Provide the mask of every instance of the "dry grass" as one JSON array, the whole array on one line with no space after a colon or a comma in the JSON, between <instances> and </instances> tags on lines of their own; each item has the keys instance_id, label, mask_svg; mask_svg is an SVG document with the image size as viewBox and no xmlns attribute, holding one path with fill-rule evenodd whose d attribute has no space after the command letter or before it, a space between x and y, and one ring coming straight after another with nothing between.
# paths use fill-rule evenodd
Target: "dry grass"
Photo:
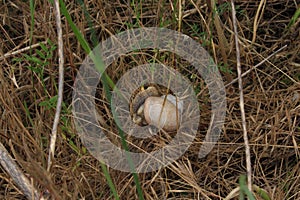
<instances>
[{"instance_id":1,"label":"dry grass","mask_svg":"<svg viewBox=\"0 0 300 200\"><path fill-rule=\"evenodd\" d=\"M13 58L20 58L24 54L30 54L30 49L21 50L29 46L30 28L30 11L28 1L1 1L0 10L0 140L9 151L27 176L43 195L58 195L63 199L112 199L109 187L101 170L100 163L86 151L75 132L70 111L72 87L77 71L86 55L66 22L62 17L65 59L64 104L61 122L58 129L57 148L50 175L46 170L49 140L55 112L54 107L39 105L57 94L58 67L57 50L53 51L53 55L45 66L42 77L28 69L31 63L26 60L16 62ZM287 44L287 48L271 58L261 66L253 70L243 78L246 119L251 155L253 183L266 191L272 199L300 199L300 51L300 19L289 29L285 29L297 8L296 1L273 0L261 5L259 1L246 1L240 0L236 3L241 56L241 64L243 72L254 66L277 49ZM198 151L209 125L210 109L207 98L207 91L203 89L198 97L201 105L201 119L197 138L189 150L174 163L156 172L138 175L146 199L223 199L238 186L238 177L246 172L246 163L239 105L238 84L234 83L226 87L227 99L227 114L222 136L213 150L204 158L198 159ZM182 31L203 45L210 53L220 67L225 85L237 77L236 70L235 51L231 13L226 7L227 3L219 4L219 20L212 19L215 15L206 1L202 0L193 3L189 0L182 1L182 19L178 21L178 5L163 0L157 1L144 0L139 6L136 0L134 6L119 0L113 1L84 1L88 11L92 18L98 40L102 41L109 36L134 26L147 27L163 26L170 29ZM37 44L46 40L57 41L54 12L53 8L48 1L36 1L34 29L32 44ZM115 82L127 70L152 58L144 53L139 55L130 54L120 58L108 68L107 72ZM137 199L136 187L131 174L110 169L110 173L121 199ZM0 166L0 199L25 199L10 177ZM81 6L70 2L66 3L73 20L91 44L92 39L91 31ZM116 133L108 105L100 87L98 98L105 101L99 101L99 109L104 115L110 133ZM155 138L143 142L128 138L134 144L146 150L160 147L169 139L164 136L165 142ZM192 80L197 91L205 86L203 81L198 75L191 77L192 71L182 59L183 67L177 69ZM174 55L158 55L157 60L170 65L179 60ZM40 47L32 48L33 53ZM219 24L224 32L220 33Z\"/></svg>"}]
</instances>

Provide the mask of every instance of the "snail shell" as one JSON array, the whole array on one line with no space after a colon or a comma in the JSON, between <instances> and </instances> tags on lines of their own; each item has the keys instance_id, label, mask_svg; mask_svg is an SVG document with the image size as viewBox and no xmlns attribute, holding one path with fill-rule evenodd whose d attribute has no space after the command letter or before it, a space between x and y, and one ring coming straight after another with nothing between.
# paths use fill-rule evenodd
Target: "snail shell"
<instances>
[{"instance_id":1,"label":"snail shell","mask_svg":"<svg viewBox=\"0 0 300 200\"><path fill-rule=\"evenodd\" d=\"M167 131L173 131L177 130L177 127L179 127L181 116L182 106L182 102L177 101L177 105L176 103L176 99L177 98L172 95L173 97L167 97L170 95L167 95L166 101L164 97L148 97L145 102L144 107L144 114L146 122L159 128L162 128Z\"/></svg>"}]
</instances>

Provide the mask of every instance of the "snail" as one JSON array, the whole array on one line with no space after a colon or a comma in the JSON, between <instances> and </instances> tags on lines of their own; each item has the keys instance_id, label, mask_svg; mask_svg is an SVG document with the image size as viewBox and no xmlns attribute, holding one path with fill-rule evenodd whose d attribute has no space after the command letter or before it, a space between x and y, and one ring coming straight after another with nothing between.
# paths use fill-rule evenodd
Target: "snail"
<instances>
[{"instance_id":1,"label":"snail","mask_svg":"<svg viewBox=\"0 0 300 200\"><path fill-rule=\"evenodd\" d=\"M150 124L155 126L159 128L163 128L166 131L173 131L177 129L180 124L180 120L182 109L182 102L177 100L179 99L171 94L166 89L162 88L158 88L158 86L152 85L146 87L142 87L137 91L135 95L132 96L130 103L130 111L133 122L141 126L149 125Z\"/></svg>"}]
</instances>

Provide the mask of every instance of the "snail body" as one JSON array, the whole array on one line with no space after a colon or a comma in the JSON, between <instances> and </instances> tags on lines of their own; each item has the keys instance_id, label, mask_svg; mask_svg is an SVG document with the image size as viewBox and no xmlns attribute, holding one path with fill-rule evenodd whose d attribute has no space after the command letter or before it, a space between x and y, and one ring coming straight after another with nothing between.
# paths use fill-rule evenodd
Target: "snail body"
<instances>
[{"instance_id":1,"label":"snail body","mask_svg":"<svg viewBox=\"0 0 300 200\"><path fill-rule=\"evenodd\" d=\"M141 92L140 90L132 99L132 102L130 108L130 112L135 113L137 113L138 109L142 106L147 98L153 96L159 96L159 92L154 86L150 86L146 89L145 90L142 86Z\"/></svg>"},{"instance_id":2,"label":"snail body","mask_svg":"<svg viewBox=\"0 0 300 200\"><path fill-rule=\"evenodd\" d=\"M159 96L159 92L154 86L150 86L147 88L145 90L143 86L140 91L136 92L138 93L132 97L130 105L130 112L132 116L133 122L140 125L147 125L147 124L144 119L143 113L144 109L144 103L147 98L153 96Z\"/></svg>"}]
</instances>

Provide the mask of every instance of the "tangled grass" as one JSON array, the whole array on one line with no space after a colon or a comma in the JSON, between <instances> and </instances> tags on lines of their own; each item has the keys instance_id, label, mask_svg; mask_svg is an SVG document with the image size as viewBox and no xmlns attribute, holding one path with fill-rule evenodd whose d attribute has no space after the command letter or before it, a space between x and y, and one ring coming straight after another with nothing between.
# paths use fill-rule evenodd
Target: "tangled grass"
<instances>
[{"instance_id":1,"label":"tangled grass","mask_svg":"<svg viewBox=\"0 0 300 200\"><path fill-rule=\"evenodd\" d=\"M15 160L26 176L43 196L60 199L113 199L112 193L102 170L100 162L93 157L82 144L75 130L71 113L72 89L77 71L87 55L64 16L62 19L65 65L64 97L54 160L50 172L46 171L50 137L57 99L58 63L56 26L53 5L45 0L35 2L33 13L28 1L9 1L3 0L0 5L0 64L0 141ZM152 59L174 67L192 81L201 109L201 117L198 134L193 144L184 155L167 167L154 172L137 175L145 199L222 199L237 198L237 189L240 185L239 178L246 173L246 162L240 114L238 84L231 82L237 77L235 47L230 3L223 1L196 1L190 0L174 2L161 0L157 1L100 1L88 0L83 3L70 1L64 2L73 21L91 47L96 46L95 41L102 41L115 34L130 28L147 27L163 27L175 30L179 30L201 44L210 54L219 68L226 86L227 106L227 114L222 136L211 152L204 158L198 159L198 152L208 128L211 115L207 89L203 80L185 61L172 54L162 53L158 55L148 51L138 53L133 52L119 58L108 67L107 73L115 83L128 70ZM237 0L236 5L242 71L251 70L243 79L244 103L252 166L253 193L257 199L267 199L262 193L275 200L288 199L300 199L300 47L300 26L299 5L293 0L251 1ZM108 168L109 173L120 199L138 199L137 186L132 174ZM98 109L111 140L117 145L122 144L116 136L117 129L112 119L108 100L101 84L97 91ZM24 195L7 171L0 164L0 199L25 199ZM159 148L168 142L155 137L149 141L137 141L130 137L126 139L145 150ZM284 45L288 46L254 69L253 67Z\"/></svg>"}]
</instances>

